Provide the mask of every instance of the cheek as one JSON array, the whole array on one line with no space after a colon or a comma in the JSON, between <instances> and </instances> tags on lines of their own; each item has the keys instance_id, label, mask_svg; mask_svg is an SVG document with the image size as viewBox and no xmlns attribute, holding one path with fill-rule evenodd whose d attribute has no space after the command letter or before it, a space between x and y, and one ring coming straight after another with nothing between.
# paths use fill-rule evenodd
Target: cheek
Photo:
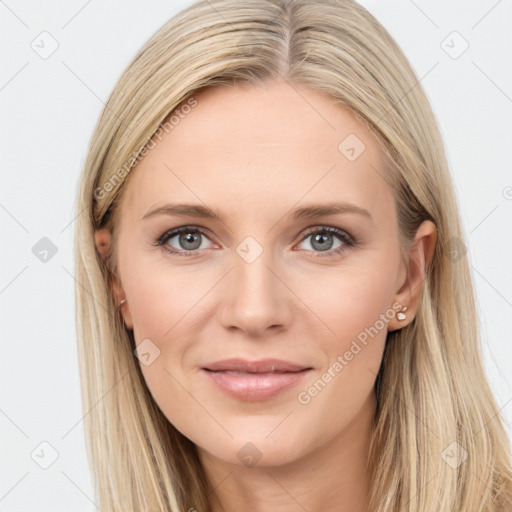
<instances>
[{"instance_id":1,"label":"cheek","mask_svg":"<svg viewBox=\"0 0 512 512\"><path fill-rule=\"evenodd\" d=\"M394 313L391 306L394 293L392 271L365 263L357 266L345 266L327 276L319 276L309 282L314 282L314 286L306 283L299 292L302 297L307 297L307 303L323 323L330 328L332 340L334 340L333 349L343 349L346 343L355 338L366 329L376 326L379 331L387 331L387 320L384 326L380 320L383 314L387 313L390 319Z\"/></svg>"},{"instance_id":2,"label":"cheek","mask_svg":"<svg viewBox=\"0 0 512 512\"><path fill-rule=\"evenodd\" d=\"M190 401L190 397L179 384L185 382L189 368L183 368L184 358L197 341L203 307L201 299L215 282L216 276L211 279L203 272L192 272L190 267L183 272L175 266L167 265L160 257L157 263L150 258L127 255L123 261L124 267L120 269L123 276L123 287L128 297L135 341L139 352L149 356L139 356L139 364L149 390L160 407L166 414L172 412L173 418L182 411L187 410L190 417L190 407L184 407Z\"/></svg>"},{"instance_id":3,"label":"cheek","mask_svg":"<svg viewBox=\"0 0 512 512\"><path fill-rule=\"evenodd\" d=\"M301 290L303 294L311 299L315 313L329 329L319 339L319 347L325 354L325 363L318 375L308 381L301 389L305 394L301 403L315 402L316 406L328 408L329 403L342 403L348 417L357 409L371 391L380 366L387 336L389 322L396 314L391 306L393 294L392 272L374 265L365 265L360 267L342 268L336 277L315 287Z\"/></svg>"},{"instance_id":4,"label":"cheek","mask_svg":"<svg viewBox=\"0 0 512 512\"><path fill-rule=\"evenodd\" d=\"M133 320L135 339L139 340L148 337L153 337L157 340L165 340L181 330L201 306L200 302L202 298L215 281L208 278L204 271L193 272L188 267L182 270L176 266L166 265L161 257L157 263L149 259L135 258L126 260L126 277L123 281L123 286L127 295L130 299L130 312Z\"/></svg>"},{"instance_id":5,"label":"cheek","mask_svg":"<svg viewBox=\"0 0 512 512\"><path fill-rule=\"evenodd\" d=\"M132 279L130 290L134 298L130 302L130 309L132 317L135 342L138 347L144 347L138 361L147 387L156 404L175 428L190 437L191 425L204 423L204 412L193 399L197 394L188 381L190 376L187 369L182 366L187 353L194 345L193 333L190 332L190 323L199 309L198 300L204 293L204 288L191 286L186 279L158 271L154 267L138 274L145 279ZM145 359L143 353L149 353L149 357Z\"/></svg>"}]
</instances>

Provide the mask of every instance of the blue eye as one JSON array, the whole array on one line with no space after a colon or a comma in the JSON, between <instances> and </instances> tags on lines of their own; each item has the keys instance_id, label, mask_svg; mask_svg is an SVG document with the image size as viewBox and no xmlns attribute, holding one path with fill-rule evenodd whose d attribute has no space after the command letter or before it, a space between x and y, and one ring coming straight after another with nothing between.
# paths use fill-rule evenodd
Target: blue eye
<instances>
[{"instance_id":1,"label":"blue eye","mask_svg":"<svg viewBox=\"0 0 512 512\"><path fill-rule=\"evenodd\" d=\"M195 251L200 248L205 249L201 247L202 243L202 238L208 238L205 232L198 228L190 226L185 226L171 230L165 233L157 240L156 245L159 246L163 246L169 253L181 256L192 256ZM169 246L166 242L176 237L177 237L178 242L184 249L177 248Z\"/></svg>"},{"instance_id":2,"label":"blue eye","mask_svg":"<svg viewBox=\"0 0 512 512\"><path fill-rule=\"evenodd\" d=\"M327 226L321 226L309 230L301 239L301 243L314 235L311 244L313 248L318 250L306 251L312 253L309 257L329 257L338 255L352 247L356 246L356 241L351 235L340 229ZM154 246L161 246L168 252L174 255L181 256L192 256L196 255L198 250L209 248L203 246L204 239L210 240L206 233L200 228L193 226L183 226L166 232L155 242ZM173 247L166 242L176 238L177 242L180 247ZM333 249L333 238L338 240L342 244Z\"/></svg>"},{"instance_id":3,"label":"blue eye","mask_svg":"<svg viewBox=\"0 0 512 512\"><path fill-rule=\"evenodd\" d=\"M323 226L320 228L315 228L307 233L302 239L303 242L314 235L310 246L318 248L320 249L317 251L309 251L313 253L309 257L329 257L336 256L344 252L350 248L356 246L356 241L351 235L337 228L327 226ZM343 243L332 250L333 243L332 238L336 238Z\"/></svg>"}]
</instances>

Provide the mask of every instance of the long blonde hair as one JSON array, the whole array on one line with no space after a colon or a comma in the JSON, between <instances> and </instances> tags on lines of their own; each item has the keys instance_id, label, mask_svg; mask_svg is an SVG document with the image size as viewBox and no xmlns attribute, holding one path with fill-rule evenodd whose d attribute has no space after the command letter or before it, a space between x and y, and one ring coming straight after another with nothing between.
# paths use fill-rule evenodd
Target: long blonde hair
<instances>
[{"instance_id":1,"label":"long blonde hair","mask_svg":"<svg viewBox=\"0 0 512 512\"><path fill-rule=\"evenodd\" d=\"M421 221L431 219L438 229L437 246L426 277L417 315L408 326L388 334L382 365L376 381L377 408L368 466L372 473L371 512L510 512L512 508L512 481L509 440L482 367L479 328L472 284L457 207L442 140L431 107L414 71L392 37L368 11L351 0L201 0L180 12L153 35L123 72L107 102L90 141L77 199L76 246L76 301L78 345L88 454L98 503L103 511L210 511L207 481L193 443L171 425L150 396L134 353L133 331L126 329L112 293L112 277L116 270L116 207L130 171L157 131L176 109L193 108L194 96L203 88L240 82L260 85L280 78L328 94L335 102L348 106L378 138L389 164L396 199L401 243L404 255ZM95 250L94 230L106 226L113 234L113 251L106 265Z\"/></svg>"}]
</instances>

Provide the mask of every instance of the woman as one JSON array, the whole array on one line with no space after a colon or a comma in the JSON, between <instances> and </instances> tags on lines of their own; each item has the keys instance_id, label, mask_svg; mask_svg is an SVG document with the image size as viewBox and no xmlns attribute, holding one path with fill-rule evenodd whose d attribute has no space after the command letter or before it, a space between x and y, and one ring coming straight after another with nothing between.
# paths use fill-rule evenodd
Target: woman
<instances>
[{"instance_id":1,"label":"woman","mask_svg":"<svg viewBox=\"0 0 512 512\"><path fill-rule=\"evenodd\" d=\"M503 512L512 510L512 477L508 439L482 367L473 290L453 187L434 115L413 70L392 38L371 14L351 0L199 1L165 24L143 47L116 84L93 134L79 192L76 241L78 341L89 452L101 509L131 511L332 510L357 512L440 511Z\"/></svg>"}]
</instances>

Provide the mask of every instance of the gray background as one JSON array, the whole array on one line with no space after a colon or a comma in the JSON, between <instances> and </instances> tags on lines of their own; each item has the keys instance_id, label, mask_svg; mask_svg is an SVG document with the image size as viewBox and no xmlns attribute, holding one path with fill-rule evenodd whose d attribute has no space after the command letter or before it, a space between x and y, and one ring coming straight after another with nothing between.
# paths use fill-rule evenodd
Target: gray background
<instances>
[{"instance_id":1,"label":"gray background","mask_svg":"<svg viewBox=\"0 0 512 512\"><path fill-rule=\"evenodd\" d=\"M0 369L0 512L96 510L85 452L75 332L74 299L73 237L77 183L92 130L115 81L138 49L167 19L192 2L155 0L123 2L119 0L28 1L0 0L0 126L2 185L0 189L1 252L0 281L1 346ZM512 250L512 175L510 161L512 113L512 6L510 1L481 0L463 1L392 0L384 2L366 0L361 2L382 22L406 53L426 90L442 130L460 204L481 319L486 370L498 402L508 421L512 423L512 277L510 269ZM44 263L37 255L42 248L50 248ZM58 46L51 56L52 44Z\"/></svg>"}]
</instances>

